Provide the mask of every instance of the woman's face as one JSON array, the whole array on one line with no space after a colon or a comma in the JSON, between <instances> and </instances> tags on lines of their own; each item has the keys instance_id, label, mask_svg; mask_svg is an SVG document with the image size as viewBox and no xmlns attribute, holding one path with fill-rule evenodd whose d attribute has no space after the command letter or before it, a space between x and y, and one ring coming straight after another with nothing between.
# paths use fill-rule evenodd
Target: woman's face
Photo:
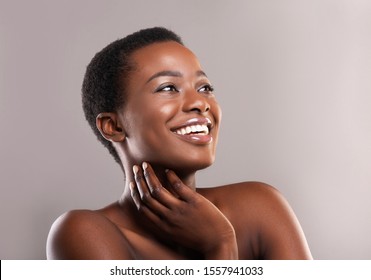
<instances>
[{"instance_id":1,"label":"woman's face","mask_svg":"<svg viewBox=\"0 0 371 280\"><path fill-rule=\"evenodd\" d=\"M210 81L203 71L195 55L187 48L175 42L163 42L149 45L133 53L131 57L135 64L135 70L129 74L126 91L126 103L119 115L127 137L124 142L126 154L137 164L145 161L182 172L187 171L195 171L207 167L213 163L215 156L215 151L221 114L220 108L216 101Z\"/></svg>"}]
</instances>

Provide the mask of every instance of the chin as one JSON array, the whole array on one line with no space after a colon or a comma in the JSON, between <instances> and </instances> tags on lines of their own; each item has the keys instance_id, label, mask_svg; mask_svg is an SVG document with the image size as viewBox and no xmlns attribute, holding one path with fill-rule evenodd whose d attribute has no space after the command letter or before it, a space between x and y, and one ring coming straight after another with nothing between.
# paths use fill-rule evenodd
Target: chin
<instances>
[{"instance_id":1,"label":"chin","mask_svg":"<svg viewBox=\"0 0 371 280\"><path fill-rule=\"evenodd\" d=\"M147 161L151 164L156 166L165 168L170 169L177 173L190 173L207 168L213 164L215 160L215 154L214 149L203 150L201 149L184 149L182 146L181 148L175 149L162 150L152 149L157 152L150 154L145 154L141 159L137 159L137 162Z\"/></svg>"},{"instance_id":2,"label":"chin","mask_svg":"<svg viewBox=\"0 0 371 280\"><path fill-rule=\"evenodd\" d=\"M184 173L184 172L188 173L192 173L209 167L214 163L214 158L199 158L195 159L189 159L181 161L174 161L169 168L174 170L176 172ZM173 163L176 162L176 164Z\"/></svg>"}]
</instances>

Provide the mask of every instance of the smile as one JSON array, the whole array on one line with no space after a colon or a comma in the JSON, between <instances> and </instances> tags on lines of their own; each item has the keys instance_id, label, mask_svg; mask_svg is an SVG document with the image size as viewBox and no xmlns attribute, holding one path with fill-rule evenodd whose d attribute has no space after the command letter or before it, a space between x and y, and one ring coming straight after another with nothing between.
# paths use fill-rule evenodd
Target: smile
<instances>
[{"instance_id":1,"label":"smile","mask_svg":"<svg viewBox=\"0 0 371 280\"><path fill-rule=\"evenodd\" d=\"M193 125L180 128L175 131L176 134L183 135L197 134L198 135L208 135L209 133L209 129L207 125L201 125L197 124L199 125Z\"/></svg>"},{"instance_id":2,"label":"smile","mask_svg":"<svg viewBox=\"0 0 371 280\"><path fill-rule=\"evenodd\" d=\"M187 121L181 125L175 128L171 129L172 132L183 140L196 144L208 144L212 142L213 138L210 133L212 126L211 121L207 118L194 118Z\"/></svg>"}]
</instances>

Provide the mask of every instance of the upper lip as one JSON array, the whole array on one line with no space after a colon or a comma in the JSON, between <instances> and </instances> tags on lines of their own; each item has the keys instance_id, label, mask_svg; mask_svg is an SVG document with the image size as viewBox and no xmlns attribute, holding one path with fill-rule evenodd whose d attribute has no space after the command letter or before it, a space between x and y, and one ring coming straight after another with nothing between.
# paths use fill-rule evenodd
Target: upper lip
<instances>
[{"instance_id":1,"label":"upper lip","mask_svg":"<svg viewBox=\"0 0 371 280\"><path fill-rule=\"evenodd\" d=\"M204 118L196 117L194 118L189 119L181 124L178 125L170 129L173 131L173 132L181 128L194 125L207 125L210 131L213 126L211 120L208 118Z\"/></svg>"}]
</instances>

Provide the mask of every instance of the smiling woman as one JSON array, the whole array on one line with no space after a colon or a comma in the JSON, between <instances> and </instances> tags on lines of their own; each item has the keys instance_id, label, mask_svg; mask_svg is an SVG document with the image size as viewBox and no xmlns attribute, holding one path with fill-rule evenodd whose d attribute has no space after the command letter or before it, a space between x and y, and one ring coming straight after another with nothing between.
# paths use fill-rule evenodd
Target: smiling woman
<instances>
[{"instance_id":1,"label":"smiling woman","mask_svg":"<svg viewBox=\"0 0 371 280\"><path fill-rule=\"evenodd\" d=\"M311 255L301 228L292 210L277 190L265 184L256 182L245 182L209 188L197 189L195 177L196 172L209 166L214 162L221 112L213 92L213 87L195 55L185 46L177 35L164 28L152 28L139 31L112 43L96 55L88 66L83 85L83 107L88 121L101 142L108 148L125 173L125 185L123 193L117 202L98 210L75 210L64 214L56 220L50 231L47 243L47 255L49 259L310 259Z\"/></svg>"}]
</instances>

